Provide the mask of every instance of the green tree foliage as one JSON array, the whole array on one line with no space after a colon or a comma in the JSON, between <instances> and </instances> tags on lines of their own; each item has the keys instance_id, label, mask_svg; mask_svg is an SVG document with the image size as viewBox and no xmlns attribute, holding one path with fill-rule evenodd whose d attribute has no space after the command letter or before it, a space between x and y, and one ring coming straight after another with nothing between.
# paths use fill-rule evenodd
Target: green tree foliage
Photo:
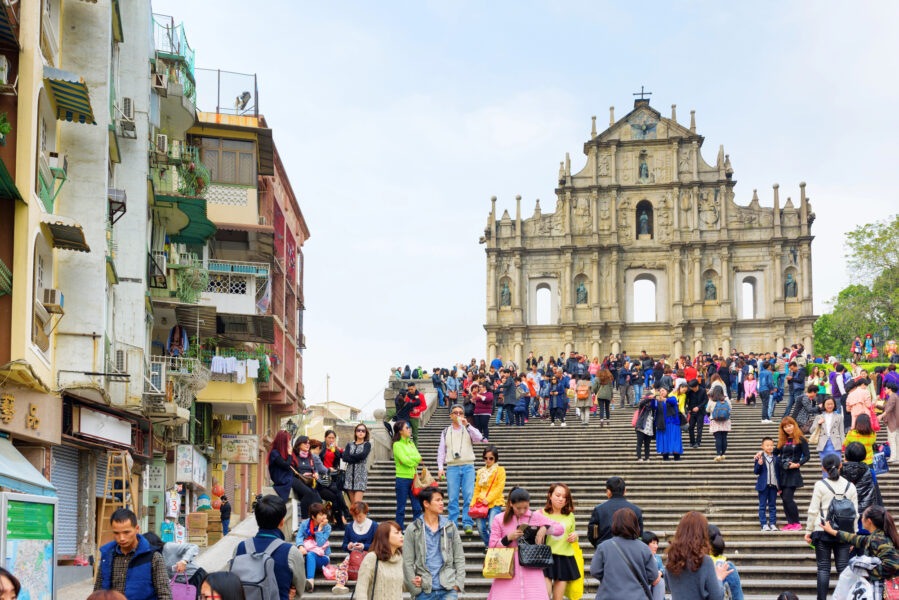
<instances>
[{"instance_id":1,"label":"green tree foliage","mask_svg":"<svg viewBox=\"0 0 899 600\"><path fill-rule=\"evenodd\" d=\"M860 226L847 234L848 264L853 284L844 289L828 303L833 307L830 312L819 317L814 327L816 349L817 353L846 354L852 340L858 335L881 332L886 325L894 336L899 335L899 215L895 215L887 220Z\"/></svg>"}]
</instances>

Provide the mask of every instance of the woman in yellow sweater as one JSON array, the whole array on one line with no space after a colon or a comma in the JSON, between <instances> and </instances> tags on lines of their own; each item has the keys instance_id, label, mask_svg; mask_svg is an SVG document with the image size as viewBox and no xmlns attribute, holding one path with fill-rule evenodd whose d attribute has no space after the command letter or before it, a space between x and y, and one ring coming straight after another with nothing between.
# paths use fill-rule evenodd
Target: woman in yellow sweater
<instances>
[{"instance_id":1,"label":"woman in yellow sweater","mask_svg":"<svg viewBox=\"0 0 899 600\"><path fill-rule=\"evenodd\" d=\"M543 569L552 600L562 600L567 585L572 581L576 581L583 576L575 558L574 544L579 540L575 532L574 505L570 489L566 484L556 483L551 485L548 491L546 506L542 512L548 518L558 522L564 526L564 532L559 536L547 535L546 542L552 552L553 566Z\"/></svg>"},{"instance_id":2,"label":"woman in yellow sweater","mask_svg":"<svg viewBox=\"0 0 899 600\"><path fill-rule=\"evenodd\" d=\"M476 472L473 496L474 500L473 504L486 504L488 508L487 517L477 519L477 526L482 540L487 548L489 543L492 522L495 516L503 510L505 504L504 497L504 491L506 475L504 467L498 466L498 451L494 445L489 445L483 450L482 457L486 465Z\"/></svg>"}]
</instances>

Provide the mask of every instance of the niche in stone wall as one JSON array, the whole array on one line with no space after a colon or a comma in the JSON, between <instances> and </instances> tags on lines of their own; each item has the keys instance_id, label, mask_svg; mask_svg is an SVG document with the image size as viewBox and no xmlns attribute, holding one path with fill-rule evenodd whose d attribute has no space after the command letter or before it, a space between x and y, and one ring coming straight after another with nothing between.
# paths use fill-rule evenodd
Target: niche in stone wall
<instances>
[{"instance_id":1,"label":"niche in stone wall","mask_svg":"<svg viewBox=\"0 0 899 600\"><path fill-rule=\"evenodd\" d=\"M765 274L760 271L737 271L734 276L734 306L737 312L737 319L766 319L770 313L768 307L767 292L765 286Z\"/></svg>"},{"instance_id":2,"label":"niche in stone wall","mask_svg":"<svg viewBox=\"0 0 899 600\"><path fill-rule=\"evenodd\" d=\"M800 295L799 290L799 283L800 285L798 269L793 266L789 266L784 272L782 285L783 295L786 301L791 301L798 300Z\"/></svg>"},{"instance_id":3,"label":"niche in stone wall","mask_svg":"<svg viewBox=\"0 0 899 600\"><path fill-rule=\"evenodd\" d=\"M702 274L701 287L701 297L706 302L713 302L718 301L720 292L719 280L717 272L713 269L708 269Z\"/></svg>"},{"instance_id":4,"label":"niche in stone wall","mask_svg":"<svg viewBox=\"0 0 899 600\"><path fill-rule=\"evenodd\" d=\"M499 282L498 289L498 296L499 300L498 304L501 309L504 308L511 307L514 287L511 278L507 277L502 277Z\"/></svg>"},{"instance_id":5,"label":"niche in stone wall","mask_svg":"<svg viewBox=\"0 0 899 600\"><path fill-rule=\"evenodd\" d=\"M668 318L668 277L665 269L649 269L641 267L639 268L629 268L625 270L625 281L626 307L625 320L630 323L649 322L666 322Z\"/></svg>"},{"instance_id":6,"label":"niche in stone wall","mask_svg":"<svg viewBox=\"0 0 899 600\"><path fill-rule=\"evenodd\" d=\"M574 289L574 302L576 306L586 306L590 303L589 292L589 281L585 274L580 274L575 277L573 291Z\"/></svg>"},{"instance_id":7,"label":"niche in stone wall","mask_svg":"<svg viewBox=\"0 0 899 600\"><path fill-rule=\"evenodd\" d=\"M757 291L758 283L755 277L751 276L743 277L740 285L741 299L740 303L738 307L739 313L738 319L753 319L757 318L758 310L758 296Z\"/></svg>"},{"instance_id":8,"label":"niche in stone wall","mask_svg":"<svg viewBox=\"0 0 899 600\"><path fill-rule=\"evenodd\" d=\"M653 207L651 202L644 199L637 203L635 210L635 226L636 236L638 240L643 239L653 239L654 223Z\"/></svg>"}]
</instances>

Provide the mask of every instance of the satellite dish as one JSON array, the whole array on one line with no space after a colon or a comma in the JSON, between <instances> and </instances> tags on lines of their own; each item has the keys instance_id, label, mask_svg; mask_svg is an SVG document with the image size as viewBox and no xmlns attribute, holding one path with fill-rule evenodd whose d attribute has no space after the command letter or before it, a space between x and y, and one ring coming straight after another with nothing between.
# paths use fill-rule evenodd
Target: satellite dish
<instances>
[{"instance_id":1,"label":"satellite dish","mask_svg":"<svg viewBox=\"0 0 899 600\"><path fill-rule=\"evenodd\" d=\"M235 100L235 104L236 110L241 111L245 109L251 99L251 95L249 91L243 91Z\"/></svg>"}]
</instances>

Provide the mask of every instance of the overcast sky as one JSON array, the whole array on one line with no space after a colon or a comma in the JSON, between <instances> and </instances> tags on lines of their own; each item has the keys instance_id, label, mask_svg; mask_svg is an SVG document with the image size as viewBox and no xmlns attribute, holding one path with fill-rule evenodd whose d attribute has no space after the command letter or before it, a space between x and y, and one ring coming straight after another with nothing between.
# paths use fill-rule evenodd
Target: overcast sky
<instances>
[{"instance_id":1,"label":"overcast sky","mask_svg":"<svg viewBox=\"0 0 899 600\"><path fill-rule=\"evenodd\" d=\"M266 116L312 234L305 247L306 349L303 370L308 404L324 402L326 374L330 374L330 399L373 410L378 404L390 367L408 364L430 368L485 355L485 254L478 240L486 224L492 194L514 216L514 195L521 194L523 216L530 216L537 197L545 213L552 210L559 162L570 151L573 171L582 169L592 114L604 129L611 104L619 118L628 112L641 85L653 92L650 103L666 117L677 103L679 122L689 123L689 110L696 109L697 131L704 136L703 157L712 164L722 143L735 168L736 203L746 205L757 187L762 204L771 206L773 182L798 205L799 181L805 181L814 212L813 278L816 313L850 280L842 262L844 233L856 226L898 211L894 137L899 47L896 42L899 4L890 2L738 3L690 2L601 3L596 1L498 2L450 1L380 2L216 1L214 10L199 0L153 0L154 10L183 21L199 67L259 73L259 107Z\"/></svg>"}]
</instances>

